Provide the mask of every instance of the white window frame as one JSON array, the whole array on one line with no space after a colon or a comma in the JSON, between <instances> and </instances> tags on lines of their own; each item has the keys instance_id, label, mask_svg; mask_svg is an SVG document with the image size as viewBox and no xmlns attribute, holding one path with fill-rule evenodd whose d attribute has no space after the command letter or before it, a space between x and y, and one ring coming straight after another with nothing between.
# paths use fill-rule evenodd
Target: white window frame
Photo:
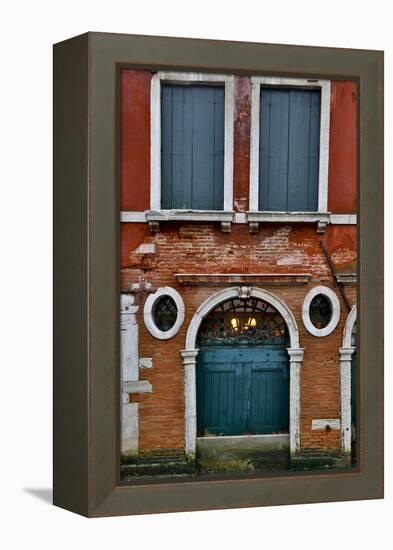
<instances>
[{"instance_id":1,"label":"white window frame","mask_svg":"<svg viewBox=\"0 0 393 550\"><path fill-rule=\"evenodd\" d=\"M334 291L327 287L323 286L316 286L308 292L304 300L302 310L302 319L305 327L309 333L317 337L325 337L332 333L336 328L340 319L340 303L338 298ZM332 316L330 321L327 326L321 329L315 327L310 318L310 305L313 298L320 294L324 295L330 302L332 307Z\"/></svg>"},{"instance_id":2,"label":"white window frame","mask_svg":"<svg viewBox=\"0 0 393 550\"><path fill-rule=\"evenodd\" d=\"M329 80L287 78L275 77L251 77L251 132L250 155L250 203L249 212L255 215L249 216L249 221L264 221L264 217L268 220L275 221L279 220L286 221L314 221L320 214L319 218L324 221L329 219L328 208L328 176L329 154L330 108L331 84ZM320 88L321 92L319 173L318 182L318 212L279 212L259 210L259 149L260 127L260 93L261 85L279 87ZM255 213L261 214L256 219Z\"/></svg>"},{"instance_id":3,"label":"white window frame","mask_svg":"<svg viewBox=\"0 0 393 550\"><path fill-rule=\"evenodd\" d=\"M153 337L162 340L166 340L171 338L177 334L183 324L185 315L185 308L183 300L181 296L177 290L171 287L160 287L154 294L150 294L146 300L144 307L144 322L147 329ZM177 308L177 316L175 324L167 331L161 331L155 323L153 316L153 308L156 301L163 296L170 296L176 304Z\"/></svg>"},{"instance_id":4,"label":"white window frame","mask_svg":"<svg viewBox=\"0 0 393 550\"><path fill-rule=\"evenodd\" d=\"M159 220L167 218L170 212L170 219L196 219L221 220L220 213L225 212L233 214L233 161L234 139L234 75L202 73L194 72L172 72L160 71L153 76L151 82L151 136L150 175L151 179L150 194L150 207L152 212L146 212L147 219ZM162 210L161 205L161 82L169 82L181 84L204 83L223 84L225 89L224 118L224 196L223 209L218 211L198 210ZM226 215L225 220L232 219Z\"/></svg>"}]
</instances>

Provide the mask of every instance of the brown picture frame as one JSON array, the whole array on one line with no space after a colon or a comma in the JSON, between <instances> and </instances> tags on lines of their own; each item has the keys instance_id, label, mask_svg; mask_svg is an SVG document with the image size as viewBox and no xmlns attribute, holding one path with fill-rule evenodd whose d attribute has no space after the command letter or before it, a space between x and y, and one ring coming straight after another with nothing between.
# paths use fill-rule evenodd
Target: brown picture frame
<instances>
[{"instance_id":1,"label":"brown picture frame","mask_svg":"<svg viewBox=\"0 0 393 550\"><path fill-rule=\"evenodd\" d=\"M365 499L383 498L383 52L375 51L171 38L99 33L88 33L54 45L54 470L54 505L91 517ZM359 340L360 465L357 470L337 472L289 472L273 475L239 476L157 480L120 484L119 474L119 245L120 211L118 165L118 74L120 67L133 67L212 71L355 80L359 86L358 131L358 246L360 262L358 274Z\"/></svg>"}]
</instances>

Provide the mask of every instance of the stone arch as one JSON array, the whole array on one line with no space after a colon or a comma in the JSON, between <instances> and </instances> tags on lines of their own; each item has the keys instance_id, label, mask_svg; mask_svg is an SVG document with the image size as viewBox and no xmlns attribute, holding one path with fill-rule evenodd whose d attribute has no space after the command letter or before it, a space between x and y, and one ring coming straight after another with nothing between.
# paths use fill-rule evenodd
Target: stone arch
<instances>
[{"instance_id":1,"label":"stone arch","mask_svg":"<svg viewBox=\"0 0 393 550\"><path fill-rule=\"evenodd\" d=\"M342 347L344 348L348 348L353 347L351 344L351 337L354 325L356 321L357 317L357 309L356 305L354 305L351 310L349 314L344 327L343 336L343 343Z\"/></svg>"},{"instance_id":2,"label":"stone arch","mask_svg":"<svg viewBox=\"0 0 393 550\"><path fill-rule=\"evenodd\" d=\"M287 325L290 339L290 346L288 350L290 365L290 448L291 456L300 449L300 372L304 349L299 347L299 334L296 321L291 311L285 302L272 293L264 289L253 287L232 287L214 293L199 306L192 319L188 328L186 337L185 348L181 353L183 358L185 389L185 443L186 453L192 456L195 452L196 440L196 359L199 351L196 347L198 331L205 316L218 305L233 298L242 298L255 297L269 303L281 314Z\"/></svg>"},{"instance_id":3,"label":"stone arch","mask_svg":"<svg viewBox=\"0 0 393 550\"><path fill-rule=\"evenodd\" d=\"M351 414L351 364L352 356L356 348L352 344L351 339L353 328L357 318L357 308L355 304L351 310L346 321L343 332L343 341L342 346L339 351L340 359L340 384L341 416L341 437L342 451L346 454L351 454L351 425L352 421Z\"/></svg>"}]
</instances>

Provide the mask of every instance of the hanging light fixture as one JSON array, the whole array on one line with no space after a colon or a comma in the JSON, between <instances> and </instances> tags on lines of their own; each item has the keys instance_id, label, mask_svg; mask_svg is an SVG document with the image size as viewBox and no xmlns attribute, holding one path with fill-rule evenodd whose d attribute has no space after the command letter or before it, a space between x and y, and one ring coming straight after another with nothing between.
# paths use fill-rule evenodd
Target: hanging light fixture
<instances>
[{"instance_id":1,"label":"hanging light fixture","mask_svg":"<svg viewBox=\"0 0 393 550\"><path fill-rule=\"evenodd\" d=\"M247 328L255 328L257 323L255 317L249 317L249 318L247 322Z\"/></svg>"},{"instance_id":2,"label":"hanging light fixture","mask_svg":"<svg viewBox=\"0 0 393 550\"><path fill-rule=\"evenodd\" d=\"M240 329L244 331L248 330L251 328L255 328L257 324L256 319L255 317L249 317L246 322L244 319L242 323L238 317L233 317L230 322L231 325L234 330L238 330Z\"/></svg>"},{"instance_id":3,"label":"hanging light fixture","mask_svg":"<svg viewBox=\"0 0 393 550\"><path fill-rule=\"evenodd\" d=\"M238 330L239 326L239 319L237 317L233 317L230 322L232 327L234 330Z\"/></svg>"}]
</instances>

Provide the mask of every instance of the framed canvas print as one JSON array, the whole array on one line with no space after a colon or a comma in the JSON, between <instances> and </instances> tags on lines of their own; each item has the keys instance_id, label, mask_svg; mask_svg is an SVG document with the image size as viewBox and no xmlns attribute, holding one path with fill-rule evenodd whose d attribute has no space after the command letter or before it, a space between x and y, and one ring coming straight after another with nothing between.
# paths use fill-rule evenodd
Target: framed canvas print
<instances>
[{"instance_id":1,"label":"framed canvas print","mask_svg":"<svg viewBox=\"0 0 393 550\"><path fill-rule=\"evenodd\" d=\"M383 496L383 56L382 52L90 33L54 45L54 206L55 218L54 504L88 516L98 516L374 498Z\"/></svg>"}]
</instances>

